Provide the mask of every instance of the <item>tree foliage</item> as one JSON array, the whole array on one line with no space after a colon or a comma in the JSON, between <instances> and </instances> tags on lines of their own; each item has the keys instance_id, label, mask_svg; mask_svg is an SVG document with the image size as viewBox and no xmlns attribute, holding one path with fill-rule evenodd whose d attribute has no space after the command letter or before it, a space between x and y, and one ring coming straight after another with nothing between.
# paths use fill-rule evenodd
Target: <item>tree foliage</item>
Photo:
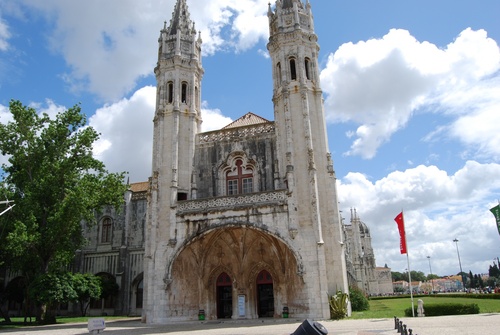
<instances>
[{"instance_id":1,"label":"tree foliage","mask_svg":"<svg viewBox=\"0 0 500 335\"><path fill-rule=\"evenodd\" d=\"M395 282L404 280L403 278L403 274L400 272L391 272L392 281Z\"/></svg>"},{"instance_id":2,"label":"tree foliage","mask_svg":"<svg viewBox=\"0 0 500 335\"><path fill-rule=\"evenodd\" d=\"M77 105L51 118L46 114L39 115L35 109L23 105L18 101L10 101L9 108L13 121L6 124L0 124L0 153L8 158L8 164L3 165L3 183L0 189L0 197L8 196L16 205L8 214L0 217L2 253L7 261L7 266L22 273L28 286L53 277L43 277L47 274L57 275L58 271L71 263L75 252L84 243L81 222L95 223L94 211L105 205L111 205L117 208L122 204L123 194L126 188L124 184L124 173L108 173L103 163L93 157L92 148L100 135L92 128L86 125L86 118ZM44 303L50 303L49 295L45 296L40 291L40 296L49 299Z\"/></svg>"},{"instance_id":3,"label":"tree foliage","mask_svg":"<svg viewBox=\"0 0 500 335\"><path fill-rule=\"evenodd\" d=\"M493 263L492 267L490 264L489 270L488 272L490 277L495 277L500 278L500 270L497 265L496 263Z\"/></svg>"},{"instance_id":4,"label":"tree foliage","mask_svg":"<svg viewBox=\"0 0 500 335\"><path fill-rule=\"evenodd\" d=\"M101 278L92 274L86 273L87 274L75 273L73 276L73 287L76 293L76 297L75 301L79 303L81 315L85 316L88 308L90 304L91 299L99 299L103 291L102 282Z\"/></svg>"},{"instance_id":5,"label":"tree foliage","mask_svg":"<svg viewBox=\"0 0 500 335\"><path fill-rule=\"evenodd\" d=\"M391 271L393 283L395 281L407 281L408 283L409 278L408 273L407 271L402 273L398 272L392 272ZM421 271L415 271L413 270L410 272L411 276L411 280L414 281L425 281L427 278L423 272Z\"/></svg>"},{"instance_id":6,"label":"tree foliage","mask_svg":"<svg viewBox=\"0 0 500 335\"><path fill-rule=\"evenodd\" d=\"M115 278L107 274L101 274L97 276L99 277L101 282L100 285L102 290L100 295L99 298L104 299L108 298L108 297L117 295L119 291L119 287L117 283L116 282Z\"/></svg>"}]
</instances>

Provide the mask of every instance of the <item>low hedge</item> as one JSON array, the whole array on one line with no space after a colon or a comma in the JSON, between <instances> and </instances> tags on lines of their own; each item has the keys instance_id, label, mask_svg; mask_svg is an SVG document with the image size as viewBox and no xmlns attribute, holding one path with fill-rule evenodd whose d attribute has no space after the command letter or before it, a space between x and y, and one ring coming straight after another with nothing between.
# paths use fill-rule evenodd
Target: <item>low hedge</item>
<instances>
[{"instance_id":1,"label":"low hedge","mask_svg":"<svg viewBox=\"0 0 500 335\"><path fill-rule=\"evenodd\" d=\"M424 312L425 316L433 316L454 315L475 314L479 314L480 312L479 306L476 304L468 304L450 303L445 304L430 304L424 306ZM410 317L412 316L412 311L410 307L405 310L405 316ZM415 315L417 315L417 306L414 307Z\"/></svg>"},{"instance_id":2,"label":"low hedge","mask_svg":"<svg viewBox=\"0 0 500 335\"><path fill-rule=\"evenodd\" d=\"M414 294L412 298L424 298L430 296L440 298L460 298L481 299L496 299L500 300L500 293L490 294L485 294L463 293L439 293L437 294ZM412 297L408 294L399 294L401 295L383 296L370 296L368 300L379 300L392 299L408 298Z\"/></svg>"},{"instance_id":3,"label":"low hedge","mask_svg":"<svg viewBox=\"0 0 500 335\"><path fill-rule=\"evenodd\" d=\"M440 294L432 295L433 297L454 298L458 298L479 299L493 299L500 300L500 294L497 293L493 294L486 294L466 293L467 294L461 293L463 294Z\"/></svg>"}]
</instances>

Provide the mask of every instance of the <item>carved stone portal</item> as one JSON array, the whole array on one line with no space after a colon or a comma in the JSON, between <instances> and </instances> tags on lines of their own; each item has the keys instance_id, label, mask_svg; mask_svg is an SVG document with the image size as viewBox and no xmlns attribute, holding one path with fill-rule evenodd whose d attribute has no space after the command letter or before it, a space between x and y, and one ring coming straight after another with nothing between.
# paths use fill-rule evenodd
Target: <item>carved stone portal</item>
<instances>
[{"instance_id":1,"label":"carved stone portal","mask_svg":"<svg viewBox=\"0 0 500 335\"><path fill-rule=\"evenodd\" d=\"M222 273L226 273L232 280L232 318L238 318L238 296L245 295L246 299L246 314L244 318L258 318L257 283L257 276L262 270L266 270L272 277L275 316L279 316L285 302L292 309L296 301L296 312L305 313L304 307L299 301L304 298L305 290L303 282L297 274L298 264L295 256L287 245L275 237L263 231L248 227L226 227L217 229L208 233L201 239L197 237L188 243L173 262L172 271L172 281L167 295L169 300L167 313L169 318L183 317L194 315L201 309L205 310L207 319L217 319L218 302L216 280Z\"/></svg>"}]
</instances>

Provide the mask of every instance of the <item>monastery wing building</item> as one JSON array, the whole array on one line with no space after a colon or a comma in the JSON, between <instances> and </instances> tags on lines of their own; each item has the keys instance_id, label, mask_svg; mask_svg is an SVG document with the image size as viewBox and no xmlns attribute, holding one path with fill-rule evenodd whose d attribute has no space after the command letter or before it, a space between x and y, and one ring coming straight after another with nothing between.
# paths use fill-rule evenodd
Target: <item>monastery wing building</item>
<instances>
[{"instance_id":1,"label":"monastery wing building","mask_svg":"<svg viewBox=\"0 0 500 335\"><path fill-rule=\"evenodd\" d=\"M329 319L328 294L348 291L348 284L355 285L377 294L384 290L376 282L375 263L368 228L356 218L350 226L343 226L339 213L335 171L328 145L318 62L318 45L310 3L297 0L278 0L268 11L270 35L267 47L271 58L270 75L273 81L274 122L249 113L217 131L201 133L202 41L190 17L186 0L177 0L170 23L163 26L158 41L158 61L154 71L157 81L157 90L153 140L152 174L148 182L132 184L125 197L124 210L118 213L108 207L96 215L98 226L83 229L89 245L77 252L74 271L97 274L119 285L119 293L90 305L90 315L142 315L144 322L157 323L199 319L251 319L281 316L285 313L297 318ZM390 275L390 268L381 270L391 292ZM6 283L20 280L12 274L7 274ZM22 310L14 301L9 311Z\"/></svg>"}]
</instances>

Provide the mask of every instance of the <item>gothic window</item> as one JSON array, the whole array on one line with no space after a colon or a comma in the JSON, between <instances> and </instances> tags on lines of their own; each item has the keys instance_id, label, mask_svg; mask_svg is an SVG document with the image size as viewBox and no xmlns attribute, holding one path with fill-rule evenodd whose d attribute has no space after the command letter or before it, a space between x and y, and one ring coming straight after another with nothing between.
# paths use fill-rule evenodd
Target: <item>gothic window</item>
<instances>
[{"instance_id":1,"label":"gothic window","mask_svg":"<svg viewBox=\"0 0 500 335\"><path fill-rule=\"evenodd\" d=\"M169 81L167 84L167 100L169 104L173 102L173 93L174 95L173 88L174 86L172 81Z\"/></svg>"},{"instance_id":2,"label":"gothic window","mask_svg":"<svg viewBox=\"0 0 500 335\"><path fill-rule=\"evenodd\" d=\"M231 195L251 193L253 192L253 171L252 167L244 167L242 159L237 159L233 168L226 172L226 179L227 195Z\"/></svg>"},{"instance_id":3,"label":"gothic window","mask_svg":"<svg viewBox=\"0 0 500 335\"><path fill-rule=\"evenodd\" d=\"M278 85L281 85L281 63L277 63L276 69L277 73L276 72L277 81Z\"/></svg>"},{"instance_id":4,"label":"gothic window","mask_svg":"<svg viewBox=\"0 0 500 335\"><path fill-rule=\"evenodd\" d=\"M181 103L187 103L187 90L188 86L187 82L182 82L181 89Z\"/></svg>"},{"instance_id":5,"label":"gothic window","mask_svg":"<svg viewBox=\"0 0 500 335\"><path fill-rule=\"evenodd\" d=\"M295 59L293 58L290 59L290 64L291 80L295 80L297 79L296 64Z\"/></svg>"},{"instance_id":6,"label":"gothic window","mask_svg":"<svg viewBox=\"0 0 500 335\"><path fill-rule=\"evenodd\" d=\"M177 196L177 200L179 201L183 201L188 199L188 193L184 191L178 191Z\"/></svg>"},{"instance_id":7,"label":"gothic window","mask_svg":"<svg viewBox=\"0 0 500 335\"><path fill-rule=\"evenodd\" d=\"M305 58L305 70L306 78L307 80L311 80L310 75L310 60L309 58Z\"/></svg>"},{"instance_id":8,"label":"gothic window","mask_svg":"<svg viewBox=\"0 0 500 335\"><path fill-rule=\"evenodd\" d=\"M242 193L246 194L247 193L252 193L253 191L253 176L251 177L242 179Z\"/></svg>"},{"instance_id":9,"label":"gothic window","mask_svg":"<svg viewBox=\"0 0 500 335\"><path fill-rule=\"evenodd\" d=\"M106 218L102 221L101 230L101 243L109 243L111 242L112 228L112 222L110 218Z\"/></svg>"},{"instance_id":10,"label":"gothic window","mask_svg":"<svg viewBox=\"0 0 500 335\"><path fill-rule=\"evenodd\" d=\"M257 284L272 284L273 282L271 274L267 271L265 270L263 270L258 274L257 279Z\"/></svg>"},{"instance_id":11,"label":"gothic window","mask_svg":"<svg viewBox=\"0 0 500 335\"><path fill-rule=\"evenodd\" d=\"M229 195L233 195L238 194L238 180L236 179L232 179L234 180L228 180L227 183L227 194Z\"/></svg>"},{"instance_id":12,"label":"gothic window","mask_svg":"<svg viewBox=\"0 0 500 335\"><path fill-rule=\"evenodd\" d=\"M199 108L199 104L198 103L200 98L199 93L198 87L195 87L195 107L198 108Z\"/></svg>"}]
</instances>

